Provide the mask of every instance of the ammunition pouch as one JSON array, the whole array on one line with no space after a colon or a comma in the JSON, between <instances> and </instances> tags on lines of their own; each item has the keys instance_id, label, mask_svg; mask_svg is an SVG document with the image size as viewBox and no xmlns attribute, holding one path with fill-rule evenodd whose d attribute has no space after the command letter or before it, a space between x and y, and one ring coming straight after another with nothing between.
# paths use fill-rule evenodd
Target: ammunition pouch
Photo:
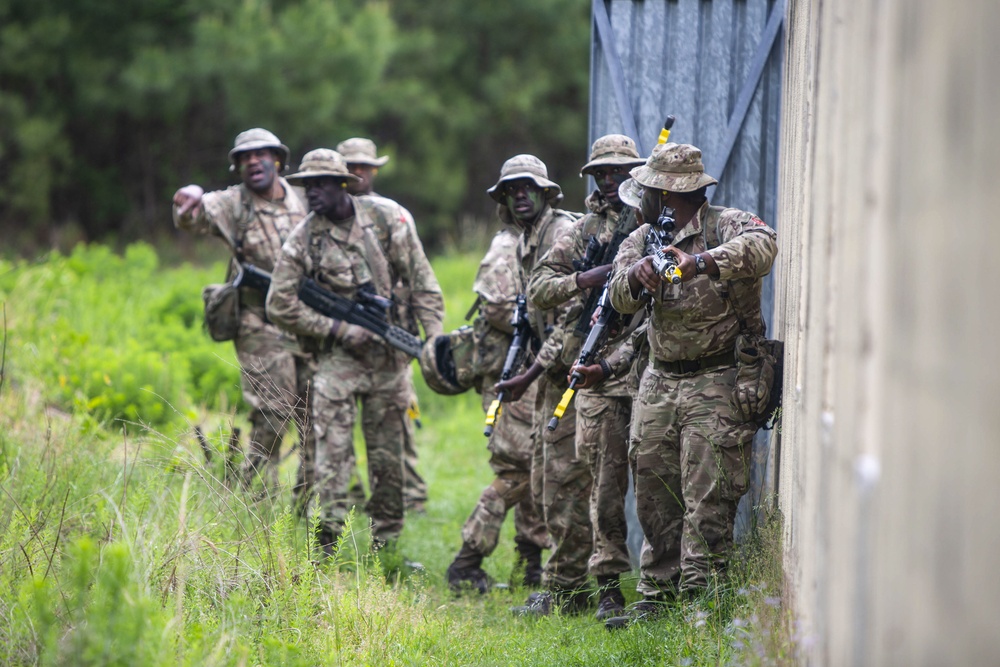
<instances>
[{"instance_id":1,"label":"ammunition pouch","mask_svg":"<svg viewBox=\"0 0 1000 667\"><path fill-rule=\"evenodd\" d=\"M239 288L230 283L208 285L202 289L202 296L204 304L204 326L213 340L220 342L236 339L239 330L240 310L240 299Z\"/></svg>"},{"instance_id":2,"label":"ammunition pouch","mask_svg":"<svg viewBox=\"0 0 1000 667\"><path fill-rule=\"evenodd\" d=\"M772 428L781 402L783 342L747 334L741 334L737 339L735 353L737 372L732 397L732 406L736 415L748 422L753 422L762 428Z\"/></svg>"}]
</instances>

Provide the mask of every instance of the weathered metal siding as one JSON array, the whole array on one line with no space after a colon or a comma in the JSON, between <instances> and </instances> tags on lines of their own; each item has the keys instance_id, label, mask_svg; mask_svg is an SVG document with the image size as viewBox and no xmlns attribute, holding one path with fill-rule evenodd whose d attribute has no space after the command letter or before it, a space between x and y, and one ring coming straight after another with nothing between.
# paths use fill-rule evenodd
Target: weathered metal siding
<instances>
[{"instance_id":1,"label":"weathered metal siding","mask_svg":"<svg viewBox=\"0 0 1000 667\"><path fill-rule=\"evenodd\" d=\"M707 171L721 181L711 196L714 201L755 212L773 224L776 211L778 134L780 113L782 42L780 31L784 2L773 0L594 0L595 27L592 42L590 140L613 131L632 135L647 155L655 143L666 115L671 114L677 118L670 140L695 145L702 149ZM609 52L616 52L623 70L625 95L631 110L622 115L615 91L618 82L608 65ZM603 10L615 39L606 44L597 23ZM751 81L749 99L741 100L741 93L754 69L760 69L759 80ZM730 122L741 118L734 141L730 133ZM730 142L733 146L726 165L722 168ZM764 51L759 62L754 62L760 48Z\"/></svg>"},{"instance_id":2,"label":"weathered metal siding","mask_svg":"<svg viewBox=\"0 0 1000 667\"><path fill-rule=\"evenodd\" d=\"M707 172L720 181L708 194L718 204L753 211L777 229L777 169L781 90L784 0L593 0L590 115L590 141L613 131L633 136L645 156L654 147L667 114L676 117L670 141L695 144L702 150ZM736 531L740 535L751 519L751 512L775 487L776 457L768 434L760 432L755 440L751 473L751 491L742 503ZM763 309L770 329L774 290L770 277L764 284Z\"/></svg>"}]
</instances>

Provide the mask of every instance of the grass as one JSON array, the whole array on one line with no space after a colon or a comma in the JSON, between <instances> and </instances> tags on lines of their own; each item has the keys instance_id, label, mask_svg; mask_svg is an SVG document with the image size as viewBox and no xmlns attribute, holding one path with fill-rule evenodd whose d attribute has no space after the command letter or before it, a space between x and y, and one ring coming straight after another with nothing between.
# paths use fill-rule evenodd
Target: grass
<instances>
[{"instance_id":1,"label":"grass","mask_svg":"<svg viewBox=\"0 0 1000 667\"><path fill-rule=\"evenodd\" d=\"M213 447L221 451L230 423L247 428L237 411L223 402L207 408L189 374L174 378L187 390L174 393L186 405L169 419L143 420L143 413L101 419L80 400L68 400L56 374L33 372L42 356L39 341L60 341L60 327L101 342L155 331L153 323L133 322L126 329L112 319L112 303L87 303L102 293L88 288L73 292L89 274L85 267L59 292L59 257L34 265L8 265L0 277L10 328L6 349L8 382L0 384L0 663L14 665L400 665L782 664L791 653L778 596L777 533L769 523L736 560L731 583L714 595L671 607L666 619L610 634L590 616L518 620L507 611L528 593L518 587L481 596L454 598L445 585L443 572L460 545L460 528L483 487L491 480L478 396L472 393L456 397L435 396L418 380L424 426L417 434L422 470L430 487L427 514L409 517L400 544L404 554L427 565L425 571L402 577L368 553L365 516L357 515L333 559L322 563L307 537L312 528L288 509L297 458L288 456L281 466L282 493L260 501L227 483L221 455L207 463L191 432L196 423L204 424ZM449 307L447 327L457 327L474 297L469 289L479 256L473 254L454 254L434 261ZM508 581L514 568L513 529L508 521L499 548L484 566L497 581ZM165 328L155 293L130 301L131 316L142 321L145 302ZM53 275L44 303L25 277L41 271ZM160 284L164 272L179 271L172 283L189 285L192 268L153 269L148 273ZM145 348L122 361L145 359ZM59 302L59 318L44 304ZM113 369L107 373L113 386L119 381Z\"/></svg>"}]
</instances>

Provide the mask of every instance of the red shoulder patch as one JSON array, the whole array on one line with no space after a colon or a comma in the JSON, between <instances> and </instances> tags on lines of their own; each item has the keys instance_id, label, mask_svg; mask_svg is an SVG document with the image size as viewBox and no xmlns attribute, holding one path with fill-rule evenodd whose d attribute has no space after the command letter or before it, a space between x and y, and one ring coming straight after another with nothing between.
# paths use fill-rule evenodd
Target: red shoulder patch
<instances>
[{"instance_id":1,"label":"red shoulder patch","mask_svg":"<svg viewBox=\"0 0 1000 667\"><path fill-rule=\"evenodd\" d=\"M753 225L761 226L765 226L765 224L762 220L762 219L754 215L755 216L751 216L749 223Z\"/></svg>"}]
</instances>

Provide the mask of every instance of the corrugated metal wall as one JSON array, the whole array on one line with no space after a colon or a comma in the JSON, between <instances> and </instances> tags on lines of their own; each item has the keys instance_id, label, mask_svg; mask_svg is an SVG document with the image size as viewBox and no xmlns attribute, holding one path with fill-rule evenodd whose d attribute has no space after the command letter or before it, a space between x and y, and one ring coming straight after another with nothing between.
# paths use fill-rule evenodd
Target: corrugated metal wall
<instances>
[{"instance_id":1,"label":"corrugated metal wall","mask_svg":"<svg viewBox=\"0 0 1000 667\"><path fill-rule=\"evenodd\" d=\"M646 156L655 144L667 114L677 117L670 141L695 144L702 150L707 172L720 181L708 194L714 203L753 211L777 229L777 163L780 114L784 0L593 0L590 114L590 141L611 132L632 135ZM750 507L757 506L774 487L775 451L768 434L760 432L755 440L750 492L741 504L736 533L741 534L751 519ZM773 303L773 285L769 278L764 285L764 311L770 328Z\"/></svg>"}]
</instances>

